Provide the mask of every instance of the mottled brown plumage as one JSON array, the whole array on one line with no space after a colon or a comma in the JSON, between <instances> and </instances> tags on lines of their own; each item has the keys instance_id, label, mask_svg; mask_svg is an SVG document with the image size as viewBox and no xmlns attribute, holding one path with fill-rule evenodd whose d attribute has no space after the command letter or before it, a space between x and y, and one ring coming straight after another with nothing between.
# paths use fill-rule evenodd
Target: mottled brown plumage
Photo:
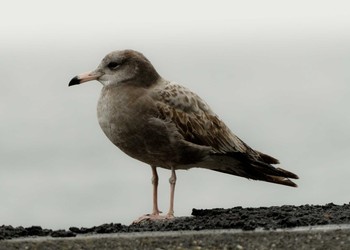
<instances>
[{"instance_id":1,"label":"mottled brown plumage","mask_svg":"<svg viewBox=\"0 0 350 250\"><path fill-rule=\"evenodd\" d=\"M171 186L171 205L166 218L173 217L173 197L176 178L175 170L199 167L256 180L261 180L291 186L297 186L287 178L298 178L295 174L271 165L280 163L277 159L252 149L234 134L228 128L199 96L182 86L164 79L160 76L149 61L141 53L131 50L113 51L106 56L96 70L73 78L69 85L73 85L92 80L99 80L103 85L97 109L99 122L102 129L111 142L128 155L152 166L154 193L153 213L140 219L156 219L161 218L157 203L157 188L158 178L156 167L172 169Z\"/></svg>"}]
</instances>

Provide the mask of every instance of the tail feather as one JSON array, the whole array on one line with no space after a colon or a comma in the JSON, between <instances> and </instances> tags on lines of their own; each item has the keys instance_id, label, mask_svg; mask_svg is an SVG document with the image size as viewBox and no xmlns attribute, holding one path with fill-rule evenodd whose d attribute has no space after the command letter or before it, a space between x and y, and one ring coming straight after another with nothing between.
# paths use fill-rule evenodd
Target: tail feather
<instances>
[{"instance_id":1,"label":"tail feather","mask_svg":"<svg viewBox=\"0 0 350 250\"><path fill-rule=\"evenodd\" d=\"M224 173L248 178L249 179L264 181L277 184L293 187L297 187L297 184L292 181L286 177L280 176L269 175L255 170L255 174L253 171L247 171L246 173L242 173L242 170L238 171L236 170L238 169L212 169L212 170Z\"/></svg>"},{"instance_id":2,"label":"tail feather","mask_svg":"<svg viewBox=\"0 0 350 250\"><path fill-rule=\"evenodd\" d=\"M266 175L264 181L270 182L272 183L284 185L293 187L297 187L297 184L296 184L289 179L284 177L276 176L272 176Z\"/></svg>"},{"instance_id":3,"label":"tail feather","mask_svg":"<svg viewBox=\"0 0 350 250\"><path fill-rule=\"evenodd\" d=\"M266 163L271 164L278 164L280 163L279 160L271 156L260 152L255 150L255 152L257 152L261 160Z\"/></svg>"},{"instance_id":4,"label":"tail feather","mask_svg":"<svg viewBox=\"0 0 350 250\"><path fill-rule=\"evenodd\" d=\"M279 171L282 172L284 176L290 178L295 179L299 179L299 177L295 174L291 172L278 167L279 168L275 168Z\"/></svg>"},{"instance_id":5,"label":"tail feather","mask_svg":"<svg viewBox=\"0 0 350 250\"><path fill-rule=\"evenodd\" d=\"M258 180L279 184L294 187L298 186L292 181L288 178L295 179L300 178L295 174L289 171L285 170L281 168L277 168L268 163L261 161L245 157L240 154L216 154L211 156L211 161L207 162L202 167L210 169L216 171L224 173L238 176L245 177L249 179ZM269 158L267 157L264 159L274 159L273 157Z\"/></svg>"},{"instance_id":6,"label":"tail feather","mask_svg":"<svg viewBox=\"0 0 350 250\"><path fill-rule=\"evenodd\" d=\"M262 173L266 175L276 176L290 178L294 179L298 179L299 177L295 174L293 173L278 167L278 168L275 167L270 164L265 163L260 161L257 161L250 163L255 169Z\"/></svg>"}]
</instances>

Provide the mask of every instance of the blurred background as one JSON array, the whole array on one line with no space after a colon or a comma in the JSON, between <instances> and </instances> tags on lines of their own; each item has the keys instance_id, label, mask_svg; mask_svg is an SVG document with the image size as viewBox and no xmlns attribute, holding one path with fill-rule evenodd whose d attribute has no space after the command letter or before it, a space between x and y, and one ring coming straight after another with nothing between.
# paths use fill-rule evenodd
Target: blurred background
<instances>
[{"instance_id":1,"label":"blurred background","mask_svg":"<svg viewBox=\"0 0 350 250\"><path fill-rule=\"evenodd\" d=\"M104 55L114 50L130 48L142 52L164 78L183 84L200 95L237 135L252 147L280 159L282 167L299 174L298 189L254 181L200 169L177 171L178 179L175 198L175 215L189 217L192 208L228 208L236 206L253 207L289 204L293 205L334 203L341 204L349 202L350 152L350 97L350 21L348 1L186 1L64 1L33 1L3 1L0 11L0 74L1 78L0 103L0 224L19 226L40 225L47 228L89 227L111 222L128 224L141 215L150 212L152 208L151 168L125 155L108 140L99 127L96 116L96 106L102 84L96 82L68 88L68 81L77 74L95 69ZM169 203L169 171L160 169L160 208L166 213Z\"/></svg>"}]
</instances>

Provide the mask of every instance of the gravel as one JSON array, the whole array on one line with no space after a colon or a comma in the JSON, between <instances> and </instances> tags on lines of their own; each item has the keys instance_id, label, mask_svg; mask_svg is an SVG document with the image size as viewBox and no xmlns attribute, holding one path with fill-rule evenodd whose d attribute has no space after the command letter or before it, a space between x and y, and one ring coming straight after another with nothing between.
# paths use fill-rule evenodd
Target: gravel
<instances>
[{"instance_id":1,"label":"gravel","mask_svg":"<svg viewBox=\"0 0 350 250\"><path fill-rule=\"evenodd\" d=\"M96 244L111 244L112 248L118 248L123 249L127 246L131 248L154 248L154 243L159 244L159 237L162 237L162 249L172 249L173 245L180 249L192 248L200 250L203 246L213 249L221 249L227 246L238 246L232 249L253 249L264 249L278 248L278 244L297 244L296 238L304 243L308 241L308 247L314 242L325 245L326 239L330 239L334 247L335 242L339 242L340 250L344 246L350 247L350 226L343 230L313 231L304 232L290 231L280 234L281 229L289 229L325 225L350 225L350 204L338 205L331 203L324 205L311 205L293 206L289 205L253 208L236 207L229 209L218 208L214 209L192 209L192 217L180 217L173 220L157 221L145 221L139 224L125 225L118 223L109 223L89 228L71 227L67 229L56 230L44 229L39 226L24 227L0 226L0 249L10 249L10 245L20 250L22 242L26 242L27 249L31 249L31 244L39 244L32 239L38 236L46 236L46 244L44 249L50 249L48 245L62 244L52 239L72 238L77 237L74 241L63 241L64 244L68 244L66 249L72 249L70 244L77 244L85 249L89 249L89 244L93 244L92 248L111 249ZM274 239L275 246L263 244L259 244L266 239ZM100 242L101 236L108 237L117 232L119 236L117 241L114 236ZM138 232L143 232L135 239L130 240L126 235L134 235ZM176 233L164 238L161 232ZM155 237L144 236L153 232ZM88 240L90 236L96 236L93 241ZM250 246L244 244L249 238ZM255 248L247 248L253 246L254 241L257 244ZM234 234L236 237L228 237L228 234ZM188 236L182 232L192 232ZM19 237L20 241L10 240ZM59 246L64 250L63 244ZM33 249L39 249L36 245ZM278 239L283 242L279 243Z\"/></svg>"}]
</instances>

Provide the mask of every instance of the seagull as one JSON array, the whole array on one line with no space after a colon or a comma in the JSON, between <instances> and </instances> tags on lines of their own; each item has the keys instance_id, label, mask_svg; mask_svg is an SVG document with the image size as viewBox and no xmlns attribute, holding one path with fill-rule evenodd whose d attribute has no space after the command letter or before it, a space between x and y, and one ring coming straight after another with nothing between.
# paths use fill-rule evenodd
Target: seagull
<instances>
[{"instance_id":1,"label":"seagull","mask_svg":"<svg viewBox=\"0 0 350 250\"><path fill-rule=\"evenodd\" d=\"M281 168L273 167L280 162L273 157L253 149L234 134L227 126L211 109L207 103L196 94L183 86L165 79L159 75L149 60L141 53L134 50L118 50L107 54L95 70L75 76L69 83L69 86L76 85L90 81L97 80L103 85L97 107L97 117L102 130L112 143L129 156L151 166L153 190L153 208L151 213L140 217L133 223L138 223L145 220L158 220L174 218L174 196L176 180L176 170L187 170L191 168L202 168L255 180L259 180L294 187L298 186L289 179L298 179L297 175ZM168 169L172 172L169 180L170 186L170 206L166 215L162 215L158 207L158 180L157 167Z\"/></svg>"}]
</instances>

